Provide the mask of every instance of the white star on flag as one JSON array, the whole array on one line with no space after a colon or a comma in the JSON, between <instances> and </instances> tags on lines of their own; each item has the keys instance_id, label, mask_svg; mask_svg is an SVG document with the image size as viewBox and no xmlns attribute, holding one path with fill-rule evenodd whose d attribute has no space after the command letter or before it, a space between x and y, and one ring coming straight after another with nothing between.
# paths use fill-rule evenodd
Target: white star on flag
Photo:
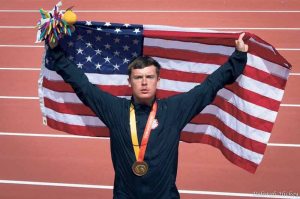
<instances>
[{"instance_id":1,"label":"white star on flag","mask_svg":"<svg viewBox=\"0 0 300 199\"><path fill-rule=\"evenodd\" d=\"M113 64L114 70L119 70L119 66L120 67L118 64L115 64L114 66Z\"/></svg>"},{"instance_id":2,"label":"white star on flag","mask_svg":"<svg viewBox=\"0 0 300 199\"><path fill-rule=\"evenodd\" d=\"M93 25L92 24L92 22L90 21L86 21L86 25L89 26Z\"/></svg>"},{"instance_id":3,"label":"white star on flag","mask_svg":"<svg viewBox=\"0 0 300 199\"><path fill-rule=\"evenodd\" d=\"M77 54L83 54L83 51L80 47L79 49L75 49L77 50Z\"/></svg>"},{"instance_id":4,"label":"white star on flag","mask_svg":"<svg viewBox=\"0 0 300 199\"><path fill-rule=\"evenodd\" d=\"M106 26L111 26L111 23L109 22L107 22L103 25Z\"/></svg>"},{"instance_id":5,"label":"white star on flag","mask_svg":"<svg viewBox=\"0 0 300 199\"><path fill-rule=\"evenodd\" d=\"M116 28L114 31L118 33L123 31L119 28Z\"/></svg>"},{"instance_id":6,"label":"white star on flag","mask_svg":"<svg viewBox=\"0 0 300 199\"><path fill-rule=\"evenodd\" d=\"M96 41L101 41L103 39L99 36L97 36L96 39Z\"/></svg>"},{"instance_id":7,"label":"white star on flag","mask_svg":"<svg viewBox=\"0 0 300 199\"><path fill-rule=\"evenodd\" d=\"M92 44L90 43L86 43L88 49L88 47L91 47L92 49Z\"/></svg>"},{"instance_id":8,"label":"white star on flag","mask_svg":"<svg viewBox=\"0 0 300 199\"><path fill-rule=\"evenodd\" d=\"M95 49L96 55L99 54L101 55L102 51L103 50L98 49L96 51Z\"/></svg>"},{"instance_id":9,"label":"white star on flag","mask_svg":"<svg viewBox=\"0 0 300 199\"><path fill-rule=\"evenodd\" d=\"M110 49L111 47L112 46L107 43L105 46L104 44L105 48L106 49Z\"/></svg>"},{"instance_id":10,"label":"white star on flag","mask_svg":"<svg viewBox=\"0 0 300 199\"><path fill-rule=\"evenodd\" d=\"M129 49L129 46L125 45L124 47L123 45L123 50L126 51L130 50Z\"/></svg>"},{"instance_id":11,"label":"white star on flag","mask_svg":"<svg viewBox=\"0 0 300 199\"><path fill-rule=\"evenodd\" d=\"M101 67L102 65L98 63L95 65L97 67L95 68L101 70Z\"/></svg>"},{"instance_id":12,"label":"white star on flag","mask_svg":"<svg viewBox=\"0 0 300 199\"><path fill-rule=\"evenodd\" d=\"M71 41L69 42L68 43L68 47L71 47L75 44Z\"/></svg>"},{"instance_id":13,"label":"white star on flag","mask_svg":"<svg viewBox=\"0 0 300 199\"><path fill-rule=\"evenodd\" d=\"M105 62L110 62L111 58L107 57L103 59L105 59Z\"/></svg>"},{"instance_id":14,"label":"white star on flag","mask_svg":"<svg viewBox=\"0 0 300 199\"><path fill-rule=\"evenodd\" d=\"M120 52L116 51L114 53L115 56L119 56L120 54Z\"/></svg>"},{"instance_id":15,"label":"white star on flag","mask_svg":"<svg viewBox=\"0 0 300 199\"><path fill-rule=\"evenodd\" d=\"M77 40L83 40L83 36L82 35L78 35L77 38Z\"/></svg>"},{"instance_id":16,"label":"white star on flag","mask_svg":"<svg viewBox=\"0 0 300 199\"><path fill-rule=\"evenodd\" d=\"M130 60L129 60L125 58L123 60L123 64L128 63L129 63Z\"/></svg>"},{"instance_id":17,"label":"white star on flag","mask_svg":"<svg viewBox=\"0 0 300 199\"><path fill-rule=\"evenodd\" d=\"M77 65L78 68L82 68L83 64L80 63L80 61Z\"/></svg>"},{"instance_id":18,"label":"white star on flag","mask_svg":"<svg viewBox=\"0 0 300 199\"><path fill-rule=\"evenodd\" d=\"M132 55L133 57L137 57L139 55L135 52L133 52Z\"/></svg>"},{"instance_id":19,"label":"white star on flag","mask_svg":"<svg viewBox=\"0 0 300 199\"><path fill-rule=\"evenodd\" d=\"M139 41L136 39L134 39L133 42L133 44L138 45Z\"/></svg>"},{"instance_id":20,"label":"white star on flag","mask_svg":"<svg viewBox=\"0 0 300 199\"><path fill-rule=\"evenodd\" d=\"M133 31L133 32L137 34L138 33L141 31L137 28Z\"/></svg>"},{"instance_id":21,"label":"white star on flag","mask_svg":"<svg viewBox=\"0 0 300 199\"><path fill-rule=\"evenodd\" d=\"M92 62L92 58L93 57L90 56L86 57L87 62Z\"/></svg>"}]
</instances>

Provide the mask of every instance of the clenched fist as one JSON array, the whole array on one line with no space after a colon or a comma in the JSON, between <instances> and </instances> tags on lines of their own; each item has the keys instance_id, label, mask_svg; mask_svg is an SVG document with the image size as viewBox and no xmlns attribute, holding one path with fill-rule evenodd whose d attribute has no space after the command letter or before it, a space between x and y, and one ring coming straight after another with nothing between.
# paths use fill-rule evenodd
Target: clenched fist
<instances>
[{"instance_id":1,"label":"clenched fist","mask_svg":"<svg viewBox=\"0 0 300 199\"><path fill-rule=\"evenodd\" d=\"M238 51L247 52L248 50L248 45L244 43L243 38L245 34L246 33L241 33L238 39L239 40L235 40L236 48Z\"/></svg>"}]
</instances>

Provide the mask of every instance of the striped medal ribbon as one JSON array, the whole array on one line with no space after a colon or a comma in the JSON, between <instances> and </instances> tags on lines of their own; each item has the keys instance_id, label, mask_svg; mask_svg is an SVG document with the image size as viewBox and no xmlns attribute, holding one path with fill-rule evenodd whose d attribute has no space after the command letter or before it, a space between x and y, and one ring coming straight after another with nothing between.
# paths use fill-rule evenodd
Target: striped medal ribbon
<instances>
[{"instance_id":1,"label":"striped medal ribbon","mask_svg":"<svg viewBox=\"0 0 300 199\"><path fill-rule=\"evenodd\" d=\"M139 146L137 134L136 121L135 112L133 104L131 104L130 109L130 123L131 137L134 150L135 154L136 160L132 166L132 170L134 174L138 176L142 176L146 174L148 171L148 165L144 160L144 158L148 141L151 133L151 129L157 110L157 102L155 101L152 106L151 112L150 112L143 135L141 143L141 146Z\"/></svg>"}]
</instances>

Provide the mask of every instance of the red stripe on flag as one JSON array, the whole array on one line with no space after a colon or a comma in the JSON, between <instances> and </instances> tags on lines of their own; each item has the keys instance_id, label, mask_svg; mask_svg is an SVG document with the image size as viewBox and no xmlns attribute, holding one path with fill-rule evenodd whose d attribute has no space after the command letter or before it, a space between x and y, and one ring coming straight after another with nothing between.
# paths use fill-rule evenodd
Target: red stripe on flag
<instances>
[{"instance_id":1,"label":"red stripe on flag","mask_svg":"<svg viewBox=\"0 0 300 199\"><path fill-rule=\"evenodd\" d=\"M170 70L162 68L160 71L160 78L172 80L178 81L189 82L195 82L199 83L203 81L208 75L206 74L194 73L179 71L174 70Z\"/></svg>"},{"instance_id":2,"label":"red stripe on flag","mask_svg":"<svg viewBox=\"0 0 300 199\"><path fill-rule=\"evenodd\" d=\"M235 47L235 43L234 41L239 38L239 33L210 33L190 32L170 31L150 30L144 30L144 36L150 38L154 38L170 40L188 42L201 43L203 44L220 45L232 47Z\"/></svg>"},{"instance_id":3,"label":"red stripe on flag","mask_svg":"<svg viewBox=\"0 0 300 199\"><path fill-rule=\"evenodd\" d=\"M164 58L171 59L186 61L200 63L207 63L221 65L225 63L228 59L228 56L222 55L220 54L206 53L191 51L175 49L166 49L158 47L156 47L144 46L143 51L144 55L152 56L153 57L160 57Z\"/></svg>"},{"instance_id":4,"label":"red stripe on flag","mask_svg":"<svg viewBox=\"0 0 300 199\"><path fill-rule=\"evenodd\" d=\"M91 116L96 116L94 112L88 107L81 103L62 103L56 102L48 98L44 97L44 101L45 107L46 107L60 113L76 115Z\"/></svg>"},{"instance_id":5,"label":"red stripe on flag","mask_svg":"<svg viewBox=\"0 0 300 199\"><path fill-rule=\"evenodd\" d=\"M243 73L244 75L256 80L264 83L275 87L280 89L284 89L286 84L286 80L268 73L257 69L253 67L247 65L244 70Z\"/></svg>"},{"instance_id":6,"label":"red stripe on flag","mask_svg":"<svg viewBox=\"0 0 300 199\"><path fill-rule=\"evenodd\" d=\"M84 136L103 137L109 137L109 131L107 127L102 127L96 126L98 127L89 126L85 126L73 125L65 123L60 122L47 117L47 125L57 130L63 131L72 134Z\"/></svg>"},{"instance_id":7,"label":"red stripe on flag","mask_svg":"<svg viewBox=\"0 0 300 199\"><path fill-rule=\"evenodd\" d=\"M181 135L181 140L185 142L195 143L195 142L208 144L217 148L218 148L227 159L234 164L252 173L255 173L256 169L257 169L258 165L248 160L243 158L236 154L231 151L224 146L221 141L211 136L203 134L198 134L187 132L182 132Z\"/></svg>"}]
</instances>

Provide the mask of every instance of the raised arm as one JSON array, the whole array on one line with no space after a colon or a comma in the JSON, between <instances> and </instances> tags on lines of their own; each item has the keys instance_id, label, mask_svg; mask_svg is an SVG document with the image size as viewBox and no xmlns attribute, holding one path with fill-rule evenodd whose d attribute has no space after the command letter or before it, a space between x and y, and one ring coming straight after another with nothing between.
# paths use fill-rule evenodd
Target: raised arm
<instances>
[{"instance_id":1,"label":"raised arm","mask_svg":"<svg viewBox=\"0 0 300 199\"><path fill-rule=\"evenodd\" d=\"M59 46L53 45L47 50L48 59L51 59L53 63L54 69L64 80L65 82L70 84L74 90L76 94L84 104L91 108L92 111L109 127L111 124L111 118L115 116L117 111L115 107L123 100L101 90L96 86L89 82L88 78L83 72L83 71L77 68L75 64L65 57L65 53Z\"/></svg>"}]
</instances>

